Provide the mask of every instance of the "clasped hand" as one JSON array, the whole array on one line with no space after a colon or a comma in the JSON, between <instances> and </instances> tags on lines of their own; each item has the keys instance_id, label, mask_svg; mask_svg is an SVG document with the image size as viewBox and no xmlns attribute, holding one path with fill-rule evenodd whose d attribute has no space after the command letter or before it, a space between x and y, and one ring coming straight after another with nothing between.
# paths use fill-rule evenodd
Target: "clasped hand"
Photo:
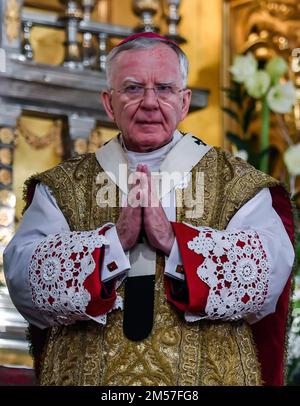
<instances>
[{"instance_id":1,"label":"clasped hand","mask_svg":"<svg viewBox=\"0 0 300 406\"><path fill-rule=\"evenodd\" d=\"M151 181L151 174L147 166L138 164L134 176L134 183L128 194L127 200L127 204L122 210L116 225L117 232L122 246L125 251L129 250L134 247L138 240L142 232L146 237L149 244L154 248L162 251L167 255L169 255L175 238L171 224L167 218Z\"/></svg>"}]
</instances>

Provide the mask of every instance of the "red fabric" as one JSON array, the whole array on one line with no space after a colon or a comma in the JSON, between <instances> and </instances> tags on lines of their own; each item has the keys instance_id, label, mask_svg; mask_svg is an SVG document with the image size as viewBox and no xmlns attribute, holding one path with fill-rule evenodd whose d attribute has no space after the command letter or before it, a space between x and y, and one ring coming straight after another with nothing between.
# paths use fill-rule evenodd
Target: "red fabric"
<instances>
[{"instance_id":1,"label":"red fabric","mask_svg":"<svg viewBox=\"0 0 300 406\"><path fill-rule=\"evenodd\" d=\"M291 278L290 276L278 301L276 308L276 312L267 316L260 321L251 326L258 353L258 358L261 365L262 377L265 386L280 386L284 384L284 364L285 340L288 316L288 312L291 284ZM172 223L182 257L188 287L189 295L189 303L178 302L171 296L171 282L169 278L166 278L166 291L168 300L181 310L201 313L205 308L209 291L209 287L197 276L197 268L204 261L199 255L188 249L187 242L193 239L199 232L192 228L180 223ZM280 217L292 242L294 241L294 235L293 216L291 204L287 193L282 186L270 188L273 201L273 207Z\"/></svg>"},{"instance_id":2,"label":"red fabric","mask_svg":"<svg viewBox=\"0 0 300 406\"><path fill-rule=\"evenodd\" d=\"M88 290L91 295L91 299L86 309L86 313L94 317L107 313L112 307L116 298L116 291L114 287L109 295L107 292L105 286L101 281L99 276L100 274L99 270L102 266L104 258L104 253L105 247L95 249L92 255L94 259L96 265L94 270L92 274L87 277L83 284L84 287ZM108 228L100 230L99 234L105 234Z\"/></svg>"},{"instance_id":3,"label":"red fabric","mask_svg":"<svg viewBox=\"0 0 300 406\"><path fill-rule=\"evenodd\" d=\"M180 302L172 297L171 292L171 278L166 278L165 280L166 292L168 300L181 310L196 313L204 313L209 292L209 288L207 284L201 280L197 274L197 268L201 265L205 258L188 249L187 243L199 234L199 231L182 223L173 223L172 225L177 240L183 263L185 274L188 291L188 303Z\"/></svg>"},{"instance_id":4,"label":"red fabric","mask_svg":"<svg viewBox=\"0 0 300 406\"><path fill-rule=\"evenodd\" d=\"M280 386L284 384L284 361L285 339L288 315L288 311L291 283L291 277L290 277L278 301L276 308L276 312L267 316L260 321L252 325L252 329L258 352L258 357L261 364L263 381L265 386ZM279 186L270 189L273 201L273 206L280 217L293 244L294 239L293 215L290 201L283 187Z\"/></svg>"},{"instance_id":5,"label":"red fabric","mask_svg":"<svg viewBox=\"0 0 300 406\"><path fill-rule=\"evenodd\" d=\"M88 290L91 295L91 299L86 309L86 313L94 317L107 313L111 309L116 298L116 292L113 288L109 295L106 290L105 285L101 282L99 277L100 273L99 270L102 266L104 258L104 247L95 249L92 255L96 264L95 269L92 274L87 277L83 284L84 287ZM32 201L34 195L35 189L37 182L33 183L33 182L28 186L27 200L27 208ZM105 227L98 232L103 235L110 227Z\"/></svg>"},{"instance_id":6,"label":"red fabric","mask_svg":"<svg viewBox=\"0 0 300 406\"><path fill-rule=\"evenodd\" d=\"M174 41L168 38L161 35L157 34L153 32L142 32L134 34L133 34L125 38L116 45L115 47L117 47L121 45L134 40L138 38L150 38L159 39L163 41L171 44L179 48L178 44Z\"/></svg>"},{"instance_id":7,"label":"red fabric","mask_svg":"<svg viewBox=\"0 0 300 406\"><path fill-rule=\"evenodd\" d=\"M36 382L34 370L31 368L12 366L8 366L0 365L0 386L35 386Z\"/></svg>"}]
</instances>

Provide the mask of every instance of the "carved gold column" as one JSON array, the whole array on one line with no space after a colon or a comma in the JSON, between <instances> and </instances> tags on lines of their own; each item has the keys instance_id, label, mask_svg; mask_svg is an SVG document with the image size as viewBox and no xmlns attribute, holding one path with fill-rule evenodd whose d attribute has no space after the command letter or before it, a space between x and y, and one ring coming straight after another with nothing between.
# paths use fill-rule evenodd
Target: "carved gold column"
<instances>
[{"instance_id":1,"label":"carved gold column","mask_svg":"<svg viewBox=\"0 0 300 406\"><path fill-rule=\"evenodd\" d=\"M93 38L91 33L89 32L84 32L83 35L82 48L83 62L83 66L85 67L89 67L95 65L96 59L95 50L93 44ZM95 0L82 0L83 14L83 20L87 22L91 21L91 14L95 5Z\"/></svg>"},{"instance_id":2,"label":"carved gold column","mask_svg":"<svg viewBox=\"0 0 300 406\"><path fill-rule=\"evenodd\" d=\"M88 152L88 148L89 138L91 134L95 127L96 121L95 119L87 117L80 117L75 114L73 114L68 117L69 130L69 134L72 141L73 148L72 149L72 154L79 155Z\"/></svg>"},{"instance_id":3,"label":"carved gold column","mask_svg":"<svg viewBox=\"0 0 300 406\"><path fill-rule=\"evenodd\" d=\"M87 153L93 153L104 144L104 143L110 139L110 137L107 139L100 128L96 128L91 131L91 132L88 138L79 137L74 140L74 151L76 155L81 155Z\"/></svg>"},{"instance_id":4,"label":"carved gold column","mask_svg":"<svg viewBox=\"0 0 300 406\"><path fill-rule=\"evenodd\" d=\"M78 27L79 23L82 19L82 14L81 5L79 4L79 0L60 0L61 3L65 4L65 14L63 18L66 23L66 31L65 54L65 58L64 65L70 68L83 68L82 62L81 47L77 37L78 35Z\"/></svg>"},{"instance_id":5,"label":"carved gold column","mask_svg":"<svg viewBox=\"0 0 300 406\"><path fill-rule=\"evenodd\" d=\"M0 38L0 48L4 49L8 53L15 53L19 54L21 49L21 11L23 4L23 0L0 0L0 31L1 29Z\"/></svg>"}]
</instances>

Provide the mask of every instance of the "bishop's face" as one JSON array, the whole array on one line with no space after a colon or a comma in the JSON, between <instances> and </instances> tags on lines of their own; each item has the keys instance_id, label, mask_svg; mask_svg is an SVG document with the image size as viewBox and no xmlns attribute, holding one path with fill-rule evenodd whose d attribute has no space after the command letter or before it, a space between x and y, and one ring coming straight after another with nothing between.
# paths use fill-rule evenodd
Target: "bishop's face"
<instances>
[{"instance_id":1,"label":"bishop's face","mask_svg":"<svg viewBox=\"0 0 300 406\"><path fill-rule=\"evenodd\" d=\"M111 90L103 92L102 99L105 109L109 117L114 120L121 131L127 148L132 151L145 152L157 149L166 144L170 141L178 124L186 115L189 108L191 93L190 89L182 89L182 79L177 53L165 44L160 44L150 49L134 49L122 52L115 58L112 70L112 77ZM166 86L173 90L167 97L163 93Z\"/></svg>"}]
</instances>

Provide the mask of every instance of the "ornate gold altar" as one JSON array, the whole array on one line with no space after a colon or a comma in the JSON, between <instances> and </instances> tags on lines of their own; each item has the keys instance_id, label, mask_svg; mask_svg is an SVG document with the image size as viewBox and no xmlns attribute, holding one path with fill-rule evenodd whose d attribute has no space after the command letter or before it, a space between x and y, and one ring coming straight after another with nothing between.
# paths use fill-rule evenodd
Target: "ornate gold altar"
<instances>
[{"instance_id":1,"label":"ornate gold altar","mask_svg":"<svg viewBox=\"0 0 300 406\"><path fill-rule=\"evenodd\" d=\"M289 64L288 78L292 80L297 88L297 102L292 112L283 116L272 114L271 119L270 144L273 149L271 171L273 176L284 181L286 180L286 172L283 160L283 154L289 145L299 142L300 138L300 73L299 57L300 33L300 3L296 0L273 1L269 0L233 0L224 2L224 33L223 66L222 72L224 85L228 86L230 82L229 73L229 68L234 55L252 52L261 65L276 55L282 56ZM253 119L250 130L254 137L258 137L260 124L259 119ZM224 116L224 132L229 128L234 128L233 122Z\"/></svg>"}]
</instances>

